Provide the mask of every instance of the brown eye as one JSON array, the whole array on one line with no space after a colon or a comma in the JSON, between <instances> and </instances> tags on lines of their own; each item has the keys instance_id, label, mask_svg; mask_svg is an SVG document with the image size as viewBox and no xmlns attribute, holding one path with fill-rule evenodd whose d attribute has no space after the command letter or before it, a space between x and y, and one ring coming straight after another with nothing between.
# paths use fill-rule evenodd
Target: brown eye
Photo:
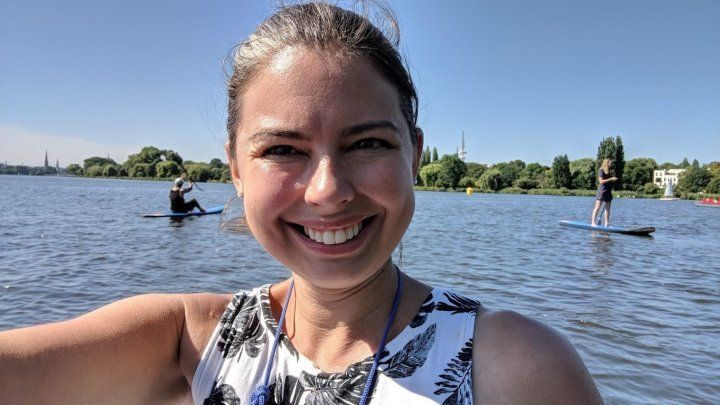
<instances>
[{"instance_id":1,"label":"brown eye","mask_svg":"<svg viewBox=\"0 0 720 405\"><path fill-rule=\"evenodd\" d=\"M298 154L297 150L291 146L287 145L279 145L275 146L266 149L262 156L281 157L288 156Z\"/></svg>"},{"instance_id":2,"label":"brown eye","mask_svg":"<svg viewBox=\"0 0 720 405\"><path fill-rule=\"evenodd\" d=\"M369 150L389 147L389 145L386 141L374 138L367 138L369 139L364 139L357 142L352 145L352 149L369 149Z\"/></svg>"}]
</instances>

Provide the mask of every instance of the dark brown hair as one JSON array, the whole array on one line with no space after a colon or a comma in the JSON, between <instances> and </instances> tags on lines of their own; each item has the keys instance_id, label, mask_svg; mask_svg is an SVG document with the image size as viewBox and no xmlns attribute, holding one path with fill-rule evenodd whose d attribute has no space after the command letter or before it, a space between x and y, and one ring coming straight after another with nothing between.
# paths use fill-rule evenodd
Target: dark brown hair
<instances>
[{"instance_id":1,"label":"dark brown hair","mask_svg":"<svg viewBox=\"0 0 720 405\"><path fill-rule=\"evenodd\" d=\"M313 2L282 7L259 25L249 38L236 46L232 55L232 70L227 82L228 104L228 115L227 124L228 138L233 157L235 152L237 127L242 117L239 116L245 90L257 72L278 52L288 47L299 46L320 51L341 51L337 54L365 58L378 69L397 90L399 97L401 110L405 117L412 141L415 145L417 137L418 96L411 77L398 51L399 39L399 31L396 19L388 7L379 6L380 13L384 18L387 34L378 28L367 18L355 12L322 2Z\"/></svg>"}]
</instances>

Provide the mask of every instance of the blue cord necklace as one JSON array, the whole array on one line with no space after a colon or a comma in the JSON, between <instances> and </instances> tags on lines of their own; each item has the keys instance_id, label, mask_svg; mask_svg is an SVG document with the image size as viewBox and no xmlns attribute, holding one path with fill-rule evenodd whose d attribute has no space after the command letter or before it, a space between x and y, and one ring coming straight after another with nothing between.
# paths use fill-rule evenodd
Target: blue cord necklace
<instances>
[{"instance_id":1,"label":"blue cord necklace","mask_svg":"<svg viewBox=\"0 0 720 405\"><path fill-rule=\"evenodd\" d=\"M397 312L402 293L403 286L402 277L398 268L395 267L397 274L397 285L390 314L381 341L380 345L374 357L374 361L367 377L363 392L358 405L364 405L367 403L377 370L378 364L385 346L388 334ZM281 314L279 321L270 355L267 362L263 380L263 384L256 388L253 392L250 399L250 405L267 405L269 398L269 379L276 351L279 343L287 307L294 288L294 280L292 280Z\"/></svg>"}]
</instances>

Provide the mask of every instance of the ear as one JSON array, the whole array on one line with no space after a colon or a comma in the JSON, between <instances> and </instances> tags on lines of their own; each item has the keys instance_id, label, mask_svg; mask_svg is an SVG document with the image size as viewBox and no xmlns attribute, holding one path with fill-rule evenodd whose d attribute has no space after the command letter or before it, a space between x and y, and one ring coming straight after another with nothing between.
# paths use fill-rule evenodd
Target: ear
<instances>
[{"instance_id":1,"label":"ear","mask_svg":"<svg viewBox=\"0 0 720 405\"><path fill-rule=\"evenodd\" d=\"M413 173L414 176L413 179L417 178L419 170L419 163L421 159L423 151L424 141L424 134L421 128L417 127L415 128L416 136L416 142L414 146Z\"/></svg>"},{"instance_id":2,"label":"ear","mask_svg":"<svg viewBox=\"0 0 720 405\"><path fill-rule=\"evenodd\" d=\"M243 188L241 179L238 170L236 157L231 149L229 141L226 141L224 145L232 179L234 185L238 196L242 196L243 192Z\"/></svg>"}]
</instances>

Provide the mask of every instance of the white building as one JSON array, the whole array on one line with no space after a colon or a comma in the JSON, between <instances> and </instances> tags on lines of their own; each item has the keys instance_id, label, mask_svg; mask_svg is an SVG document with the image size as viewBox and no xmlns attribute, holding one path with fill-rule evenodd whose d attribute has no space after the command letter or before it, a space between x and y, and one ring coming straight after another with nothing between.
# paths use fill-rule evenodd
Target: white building
<instances>
[{"instance_id":1,"label":"white building","mask_svg":"<svg viewBox=\"0 0 720 405\"><path fill-rule=\"evenodd\" d=\"M466 156L467 152L465 148L464 131L462 133L461 145L457 150L457 156L461 159L459 160L465 161Z\"/></svg>"},{"instance_id":2,"label":"white building","mask_svg":"<svg viewBox=\"0 0 720 405\"><path fill-rule=\"evenodd\" d=\"M663 170L654 170L653 175L653 181L656 185L662 189L665 188L668 181L674 186L678 185L679 175L685 171L685 169L665 169Z\"/></svg>"}]
</instances>

